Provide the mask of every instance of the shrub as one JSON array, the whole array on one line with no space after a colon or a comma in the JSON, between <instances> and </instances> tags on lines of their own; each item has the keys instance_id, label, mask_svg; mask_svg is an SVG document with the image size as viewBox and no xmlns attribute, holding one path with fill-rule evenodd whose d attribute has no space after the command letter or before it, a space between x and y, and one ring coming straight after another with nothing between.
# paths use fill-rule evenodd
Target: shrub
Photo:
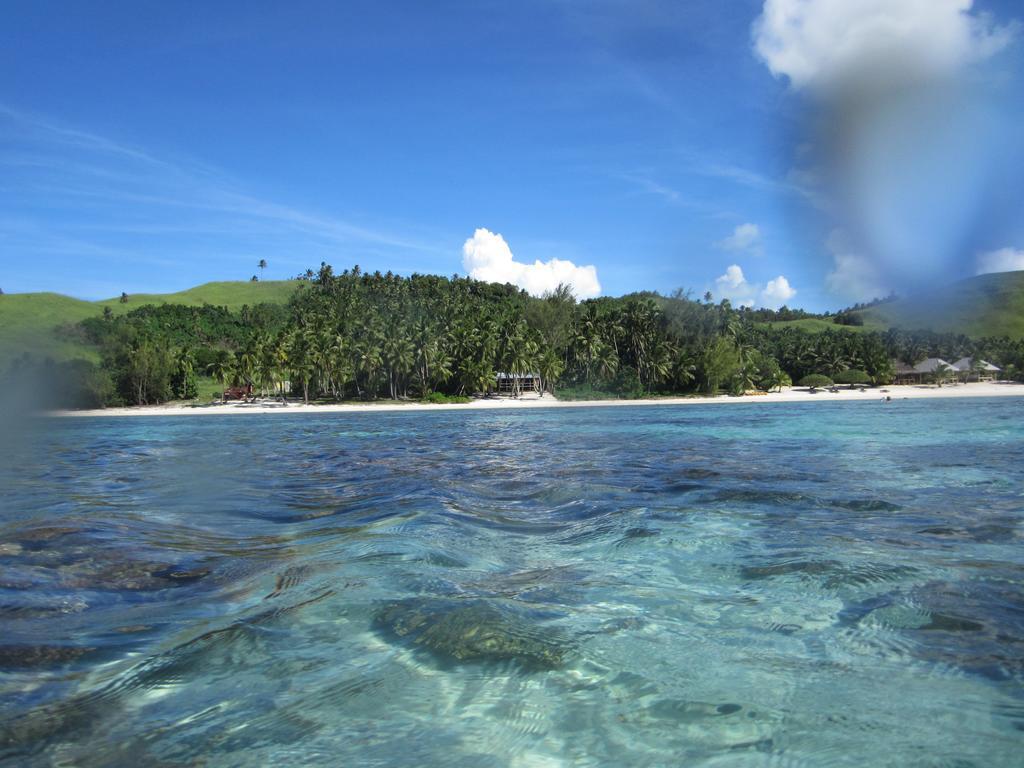
<instances>
[{"instance_id":1,"label":"shrub","mask_svg":"<svg viewBox=\"0 0 1024 768\"><path fill-rule=\"evenodd\" d=\"M809 374L798 381L798 386L813 388L832 386L833 382L829 377L821 374Z\"/></svg>"},{"instance_id":2,"label":"shrub","mask_svg":"<svg viewBox=\"0 0 1024 768\"><path fill-rule=\"evenodd\" d=\"M625 397L616 393L611 392L604 390L597 390L588 385L580 385L573 387L561 387L558 392L558 399L566 401L606 400L623 399L636 399L636 397Z\"/></svg>"},{"instance_id":3,"label":"shrub","mask_svg":"<svg viewBox=\"0 0 1024 768\"><path fill-rule=\"evenodd\" d=\"M471 398L465 396L449 395L439 392L429 392L422 398L422 402L434 404L465 403L470 402Z\"/></svg>"},{"instance_id":4,"label":"shrub","mask_svg":"<svg viewBox=\"0 0 1024 768\"><path fill-rule=\"evenodd\" d=\"M866 384L871 382L871 378L866 371L858 369L848 369L837 374L834 378L835 384L846 384L850 385L861 384Z\"/></svg>"},{"instance_id":5,"label":"shrub","mask_svg":"<svg viewBox=\"0 0 1024 768\"><path fill-rule=\"evenodd\" d=\"M624 399L635 399L643 397L645 392L637 370L633 366L627 365L623 365L619 369L610 390Z\"/></svg>"}]
</instances>

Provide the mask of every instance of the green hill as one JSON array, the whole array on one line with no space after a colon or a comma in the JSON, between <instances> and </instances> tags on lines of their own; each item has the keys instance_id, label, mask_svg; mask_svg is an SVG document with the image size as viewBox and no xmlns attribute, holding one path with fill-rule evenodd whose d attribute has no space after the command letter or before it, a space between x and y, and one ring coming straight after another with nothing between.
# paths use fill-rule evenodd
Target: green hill
<instances>
[{"instance_id":1,"label":"green hill","mask_svg":"<svg viewBox=\"0 0 1024 768\"><path fill-rule=\"evenodd\" d=\"M140 294L130 295L127 303L122 304L119 297L93 302L97 307L109 306L116 312L126 312L143 305L179 304L189 306L200 306L207 304L226 307L230 309L238 309L245 305L253 305L261 303L286 303L301 282L297 281L270 281L264 282L235 281L231 282L210 282L181 292L166 294Z\"/></svg>"},{"instance_id":2,"label":"green hill","mask_svg":"<svg viewBox=\"0 0 1024 768\"><path fill-rule=\"evenodd\" d=\"M838 324L832 321L818 318L802 318L804 319L760 323L759 326L775 329L791 328L808 333L819 333L827 331L844 331L855 332L884 331L889 326L876 322L867 322L862 326L852 326Z\"/></svg>"},{"instance_id":3,"label":"green hill","mask_svg":"<svg viewBox=\"0 0 1024 768\"><path fill-rule=\"evenodd\" d=\"M978 338L986 336L1008 336L1012 338L1024 338L1024 271L977 276L910 297L878 305L859 311L867 324L904 328L908 330L927 329L942 332L955 332Z\"/></svg>"},{"instance_id":4,"label":"green hill","mask_svg":"<svg viewBox=\"0 0 1024 768\"><path fill-rule=\"evenodd\" d=\"M301 282L297 281L244 282L210 282L179 293L129 295L127 303L122 303L119 297L92 302L53 293L33 293L0 295L0 363L27 351L37 357L48 356L58 359L84 358L96 359L95 353L67 332L66 328L92 316L100 315L108 305L115 314L122 314L144 305L179 304L194 306L210 304L236 310L243 306L264 303L286 303Z\"/></svg>"}]
</instances>

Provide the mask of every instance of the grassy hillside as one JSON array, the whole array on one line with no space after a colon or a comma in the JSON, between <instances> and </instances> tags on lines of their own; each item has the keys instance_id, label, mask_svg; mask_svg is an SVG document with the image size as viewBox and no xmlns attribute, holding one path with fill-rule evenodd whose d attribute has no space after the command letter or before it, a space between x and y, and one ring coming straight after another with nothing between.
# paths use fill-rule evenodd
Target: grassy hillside
<instances>
[{"instance_id":1,"label":"grassy hillside","mask_svg":"<svg viewBox=\"0 0 1024 768\"><path fill-rule=\"evenodd\" d=\"M978 276L911 297L879 305L859 311L867 323L898 327L910 330L929 329L936 331L962 333L973 337L994 336L1008 336L1012 338L1024 338L1024 271Z\"/></svg>"},{"instance_id":2,"label":"grassy hillside","mask_svg":"<svg viewBox=\"0 0 1024 768\"><path fill-rule=\"evenodd\" d=\"M181 292L166 294L139 294L129 295L129 301L125 304L121 304L120 296L92 303L102 311L102 306L110 306L114 312L126 312L143 305L179 304L189 306L200 306L207 304L226 307L230 309L238 309L245 305L253 305L261 303L286 303L301 281L246 282L211 282Z\"/></svg>"},{"instance_id":3,"label":"grassy hillside","mask_svg":"<svg viewBox=\"0 0 1024 768\"><path fill-rule=\"evenodd\" d=\"M206 303L237 310L243 306L264 303L286 303L301 282L297 281L272 281L255 283L247 282L211 282L182 292L167 294L131 294L127 303L121 303L119 297L92 302L52 293L36 293L0 295L0 364L26 351L37 357L49 356L59 360L77 358L96 359L96 353L62 332L61 328L102 313L106 305L116 314L122 314L144 305L174 303L200 307Z\"/></svg>"},{"instance_id":4,"label":"grassy hillside","mask_svg":"<svg viewBox=\"0 0 1024 768\"><path fill-rule=\"evenodd\" d=\"M889 326L876 322L867 322L862 326L849 326L837 324L830 320L815 318L803 318L805 319L760 323L761 326L774 329L792 328L809 333L820 333L826 331L846 330L852 332L885 331Z\"/></svg>"},{"instance_id":5,"label":"grassy hillside","mask_svg":"<svg viewBox=\"0 0 1024 768\"><path fill-rule=\"evenodd\" d=\"M103 311L93 303L53 293L0 295L0 368L3 362L24 352L29 352L36 356L50 356L56 359L67 359L79 357L96 360L95 353L83 347L78 341L62 337L57 331L58 326L67 323L75 323Z\"/></svg>"}]
</instances>

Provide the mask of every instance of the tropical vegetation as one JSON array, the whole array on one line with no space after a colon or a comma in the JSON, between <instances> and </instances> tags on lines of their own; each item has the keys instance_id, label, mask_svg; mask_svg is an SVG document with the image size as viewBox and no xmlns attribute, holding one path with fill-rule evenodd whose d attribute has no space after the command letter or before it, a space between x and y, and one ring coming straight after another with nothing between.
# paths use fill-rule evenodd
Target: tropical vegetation
<instances>
[{"instance_id":1,"label":"tropical vegetation","mask_svg":"<svg viewBox=\"0 0 1024 768\"><path fill-rule=\"evenodd\" d=\"M752 310L679 292L666 296L649 292L577 302L566 286L538 299L511 285L488 284L463 277L366 273L356 267L337 274L325 264L297 278L302 288L289 287L286 302L264 302L232 307L207 304L161 303L114 309L64 325L61 338L90 349L95 361L49 362L22 353L9 364L7 381L37 381L28 389L45 394L46 403L72 406L137 405L192 398L212 379L222 388L237 385L260 395L316 401L411 399L447 401L493 390L497 372L538 375L545 391L573 397L626 397L766 391L817 376L829 382L883 384L892 380L894 359L913 363L929 357L982 357L1013 373L1024 370L1024 341L1004 337L975 339L959 334L891 329L881 332L838 322L815 334L789 324L824 320L800 310Z\"/></svg>"}]
</instances>

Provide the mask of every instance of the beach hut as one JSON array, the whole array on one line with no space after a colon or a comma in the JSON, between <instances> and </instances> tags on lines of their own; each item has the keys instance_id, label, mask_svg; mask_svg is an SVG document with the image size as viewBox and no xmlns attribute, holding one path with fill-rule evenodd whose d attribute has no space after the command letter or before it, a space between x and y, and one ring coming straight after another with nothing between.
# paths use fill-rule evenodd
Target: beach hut
<instances>
[{"instance_id":1,"label":"beach hut","mask_svg":"<svg viewBox=\"0 0 1024 768\"><path fill-rule=\"evenodd\" d=\"M541 392L541 376L537 373L518 373L498 372L496 375L496 391L500 394L520 394L526 392Z\"/></svg>"},{"instance_id":2,"label":"beach hut","mask_svg":"<svg viewBox=\"0 0 1024 768\"><path fill-rule=\"evenodd\" d=\"M964 381L972 380L981 381L994 381L1002 369L984 360L978 360L975 367L973 358L963 357L952 364L952 366L958 373Z\"/></svg>"},{"instance_id":3,"label":"beach hut","mask_svg":"<svg viewBox=\"0 0 1024 768\"><path fill-rule=\"evenodd\" d=\"M894 372L894 383L898 384L915 383L919 380L913 367L899 360L893 359L892 364Z\"/></svg>"},{"instance_id":4,"label":"beach hut","mask_svg":"<svg viewBox=\"0 0 1024 768\"><path fill-rule=\"evenodd\" d=\"M928 358L913 366L908 366L902 363L897 363L895 376L897 384L920 384L933 377L941 371L956 372L951 364L940 358Z\"/></svg>"}]
</instances>

